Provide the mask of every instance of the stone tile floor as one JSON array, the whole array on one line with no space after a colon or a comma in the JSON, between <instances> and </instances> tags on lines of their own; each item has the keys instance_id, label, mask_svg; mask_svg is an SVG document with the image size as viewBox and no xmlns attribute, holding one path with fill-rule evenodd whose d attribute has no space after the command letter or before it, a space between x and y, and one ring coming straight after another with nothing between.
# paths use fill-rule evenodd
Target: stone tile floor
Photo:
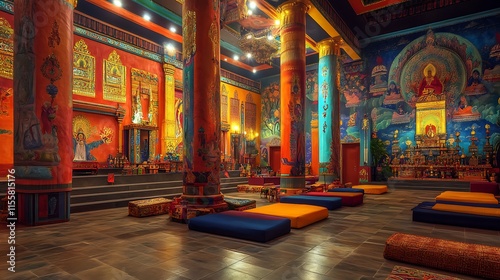
<instances>
[{"instance_id":1,"label":"stone tile floor","mask_svg":"<svg viewBox=\"0 0 500 280\"><path fill-rule=\"evenodd\" d=\"M328 219L301 229L292 229L291 233L264 244L207 234L188 230L187 225L168 221L168 215L139 218L129 217L126 208L71 214L71 222L33 227L17 227L16 232L16 273L7 271L7 229L2 225L0 232L0 279L106 279L211 279L215 280L278 279L302 279L306 280L321 279L385 279L396 264L466 279L477 279L472 277L383 259L384 242L394 231L472 243L500 246L500 231L485 230L412 222L411 208L421 201L432 201L440 191L414 190L394 190L382 195L365 195L365 202L362 206L346 207L331 211ZM256 199L258 207L270 203L256 193L230 193L225 196Z\"/></svg>"}]
</instances>

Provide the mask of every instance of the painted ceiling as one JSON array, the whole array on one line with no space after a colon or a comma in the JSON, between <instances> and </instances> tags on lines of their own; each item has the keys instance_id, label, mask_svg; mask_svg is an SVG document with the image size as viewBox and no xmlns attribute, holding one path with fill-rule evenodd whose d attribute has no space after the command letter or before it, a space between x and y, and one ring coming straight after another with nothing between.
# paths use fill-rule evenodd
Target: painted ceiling
<instances>
[{"instance_id":1,"label":"painted ceiling","mask_svg":"<svg viewBox=\"0 0 500 280\"><path fill-rule=\"evenodd\" d=\"M498 11L500 1L494 0L419 0L415 1L395 0L309 0L311 5L306 18L306 43L307 47L306 64L315 64L318 59L316 44L323 39L340 36L343 40L342 53L345 60L359 60L365 42L407 30L488 11ZM255 0L255 9L249 9L250 0L221 0L221 68L254 80L279 74L279 49L279 30L274 23L278 16L276 9L286 1L280 0ZM182 0L121 0L122 7L114 5L112 0L80 0L76 10L104 22L135 34L160 45L172 45L179 53L182 49ZM268 52L262 57L246 57L245 50L258 48ZM237 16L238 9L252 10L252 15ZM146 13L150 16L149 20L142 18ZM235 55L239 55L239 59L235 60ZM270 35L273 40L267 40Z\"/></svg>"}]
</instances>

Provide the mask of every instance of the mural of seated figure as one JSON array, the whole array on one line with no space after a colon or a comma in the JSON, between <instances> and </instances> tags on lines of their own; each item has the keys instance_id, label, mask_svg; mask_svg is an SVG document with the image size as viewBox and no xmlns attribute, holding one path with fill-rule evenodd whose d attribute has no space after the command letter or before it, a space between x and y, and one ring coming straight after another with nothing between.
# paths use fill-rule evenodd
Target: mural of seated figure
<instances>
[{"instance_id":1,"label":"mural of seated figure","mask_svg":"<svg viewBox=\"0 0 500 280\"><path fill-rule=\"evenodd\" d=\"M458 105L454 112L453 117L454 120L459 122L466 121L478 120L480 117L480 113L472 106L468 104L467 98L465 95L461 95L463 96L460 96L460 100Z\"/></svg>"}]
</instances>

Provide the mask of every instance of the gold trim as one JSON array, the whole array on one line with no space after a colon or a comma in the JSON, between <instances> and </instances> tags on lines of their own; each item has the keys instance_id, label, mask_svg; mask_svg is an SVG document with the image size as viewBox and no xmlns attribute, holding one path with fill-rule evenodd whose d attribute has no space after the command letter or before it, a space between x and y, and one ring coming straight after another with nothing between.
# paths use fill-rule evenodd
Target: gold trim
<instances>
[{"instance_id":1,"label":"gold trim","mask_svg":"<svg viewBox=\"0 0 500 280\"><path fill-rule=\"evenodd\" d=\"M13 55L13 44L14 44L12 36L14 32L13 28L11 26L8 21L4 18L0 18L0 77L8 78L9 79L13 79L13 66L14 62Z\"/></svg>"},{"instance_id":2,"label":"gold trim","mask_svg":"<svg viewBox=\"0 0 500 280\"><path fill-rule=\"evenodd\" d=\"M73 94L91 97L95 97L95 57L91 56L88 47L83 39L75 43L73 50L74 50L73 59Z\"/></svg>"},{"instance_id":3,"label":"gold trim","mask_svg":"<svg viewBox=\"0 0 500 280\"><path fill-rule=\"evenodd\" d=\"M334 55L339 56L340 54L340 47L344 41L339 37L336 38L328 38L318 42L317 46L320 58L329 55Z\"/></svg>"},{"instance_id":4,"label":"gold trim","mask_svg":"<svg viewBox=\"0 0 500 280\"><path fill-rule=\"evenodd\" d=\"M121 63L120 58L116 50L113 50L108 57L108 60L104 59L103 68L103 99L117 102L126 103L126 67Z\"/></svg>"},{"instance_id":5,"label":"gold trim","mask_svg":"<svg viewBox=\"0 0 500 280\"><path fill-rule=\"evenodd\" d=\"M74 8L76 8L78 1L79 0L64 0Z\"/></svg>"},{"instance_id":6,"label":"gold trim","mask_svg":"<svg viewBox=\"0 0 500 280\"><path fill-rule=\"evenodd\" d=\"M277 8L277 12L279 13L280 17L280 23L281 27L291 24L296 23L303 23L302 19L311 7L311 4L309 0L292 0L286 2L282 4Z\"/></svg>"}]
</instances>

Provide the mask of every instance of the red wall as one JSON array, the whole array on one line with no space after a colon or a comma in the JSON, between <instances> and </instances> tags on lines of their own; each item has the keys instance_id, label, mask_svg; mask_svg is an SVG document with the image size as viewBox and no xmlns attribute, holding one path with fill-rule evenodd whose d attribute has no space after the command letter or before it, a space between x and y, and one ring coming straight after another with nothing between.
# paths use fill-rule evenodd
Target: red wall
<instances>
[{"instance_id":1,"label":"red wall","mask_svg":"<svg viewBox=\"0 0 500 280\"><path fill-rule=\"evenodd\" d=\"M95 89L96 91L95 98L77 95L73 95L73 100L79 100L99 104L109 105L116 107L118 103L114 101L103 100L103 60L108 58L110 53L114 50L118 53L121 62L126 68L126 86L127 98L126 103L120 103L122 107L126 109L126 114L123 121L123 125L131 124L131 93L132 95L130 70L133 68L143 70L157 75L159 79L158 92L158 113L157 124L161 129L161 121L164 117L164 112L163 105L165 101L164 96L164 79L163 64L144 58L135 55L95 41L75 35L74 38L74 43L78 42L82 38L88 46L89 53L95 57L96 64L95 67ZM113 142L106 145L113 146L113 149L107 150L103 147L105 144L100 147L106 153L105 157L97 157L97 150L93 154L100 162L106 159L110 151L114 151L111 155L115 156L118 149L118 125L115 118L115 130ZM97 127L102 127L107 117L103 116L102 118L98 117L92 117L91 123ZM160 153L160 141L158 141L157 149L157 153ZM158 139L161 139L161 130L159 128ZM80 112L75 111L75 114L79 114ZM87 114L98 116L97 114Z\"/></svg>"},{"instance_id":2,"label":"red wall","mask_svg":"<svg viewBox=\"0 0 500 280\"><path fill-rule=\"evenodd\" d=\"M3 176L7 175L7 170L13 166L14 159L13 154L13 142L14 128L13 111L14 103L13 80L8 78L0 77L0 96L1 100L0 117L0 176ZM14 20L13 15L4 12L0 12L0 17L5 18L12 28L14 27Z\"/></svg>"}]
</instances>

